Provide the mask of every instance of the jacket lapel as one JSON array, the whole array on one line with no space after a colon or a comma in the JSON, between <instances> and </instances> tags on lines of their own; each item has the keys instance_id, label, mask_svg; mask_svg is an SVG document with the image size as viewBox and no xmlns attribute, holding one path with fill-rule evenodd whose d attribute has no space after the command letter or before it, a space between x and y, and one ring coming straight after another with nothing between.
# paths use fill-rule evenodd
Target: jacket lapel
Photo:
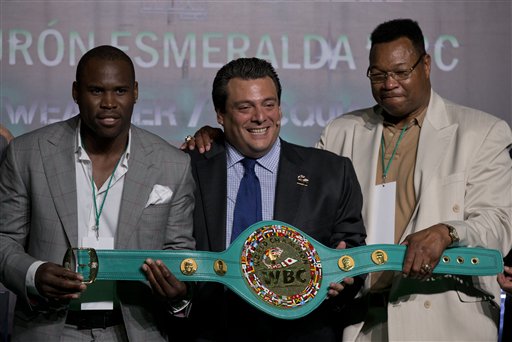
<instances>
[{"instance_id":1,"label":"jacket lapel","mask_svg":"<svg viewBox=\"0 0 512 342\"><path fill-rule=\"evenodd\" d=\"M131 144L128 171L125 175L119 218L117 233L115 240L116 249L122 249L127 247L128 241L136 229L141 216L153 187L155 170L158 166L153 164L149 156L153 153L153 149L141 137L138 128L132 125L131 130Z\"/></svg>"},{"instance_id":2,"label":"jacket lapel","mask_svg":"<svg viewBox=\"0 0 512 342\"><path fill-rule=\"evenodd\" d=\"M227 184L226 155L225 150L219 145L213 145L217 148L205 154L205 158L196 163L197 173L197 186L200 192L204 211L209 214L205 215L208 238L212 251L222 251L226 249L226 218Z\"/></svg>"},{"instance_id":3,"label":"jacket lapel","mask_svg":"<svg viewBox=\"0 0 512 342\"><path fill-rule=\"evenodd\" d=\"M423 127L421 129L417 153L414 176L414 184L416 196L416 206L408 226L402 236L402 239L412 232L412 223L414 221L421 203L421 196L424 189L428 188L433 176L437 173L445 155L446 147L450 145L455 135L458 125L449 122L444 101L439 95L432 91L429 106L425 118Z\"/></svg>"},{"instance_id":4,"label":"jacket lapel","mask_svg":"<svg viewBox=\"0 0 512 342\"><path fill-rule=\"evenodd\" d=\"M377 164L379 161L379 155L380 143L383 129L382 120L380 114L381 108L376 106L372 112L366 112L363 117L364 121L364 125L356 125L354 129L354 139L352 143L352 160L364 197L364 203L362 211L362 216L366 218L365 224L368 231L376 230L379 222L375 222L375 215L370 215L375 206L375 189ZM375 234L367 234L372 236Z\"/></svg>"},{"instance_id":5,"label":"jacket lapel","mask_svg":"<svg viewBox=\"0 0 512 342\"><path fill-rule=\"evenodd\" d=\"M70 246L77 246L78 241L77 216L77 204L75 163L75 143L74 139L78 121L78 116L67 121L58 127L59 131L53 132L52 136L42 138L39 142L43 166L47 179L51 196L54 202L56 210L69 242Z\"/></svg>"},{"instance_id":6,"label":"jacket lapel","mask_svg":"<svg viewBox=\"0 0 512 342\"><path fill-rule=\"evenodd\" d=\"M421 132L418 147L414 180L415 182L415 190L417 194L417 203L421 196L421 190L428 186L432 178L442 161L446 148L452 140L457 128L456 124L449 125L445 104L442 98L432 91L430 103Z\"/></svg>"},{"instance_id":7,"label":"jacket lapel","mask_svg":"<svg viewBox=\"0 0 512 342\"><path fill-rule=\"evenodd\" d=\"M305 187L297 184L297 180L301 176L309 177L303 166L303 158L286 142L281 139L281 148L278 171L277 177L274 210L274 219L280 220L291 224L292 225L297 225L296 215Z\"/></svg>"}]
</instances>

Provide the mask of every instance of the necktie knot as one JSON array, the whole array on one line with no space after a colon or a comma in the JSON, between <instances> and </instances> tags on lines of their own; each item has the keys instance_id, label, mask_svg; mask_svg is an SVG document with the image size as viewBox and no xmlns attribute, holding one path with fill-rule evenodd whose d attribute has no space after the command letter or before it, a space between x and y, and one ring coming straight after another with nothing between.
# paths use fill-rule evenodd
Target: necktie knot
<instances>
[{"instance_id":1,"label":"necktie knot","mask_svg":"<svg viewBox=\"0 0 512 342\"><path fill-rule=\"evenodd\" d=\"M254 159L249 158L245 158L241 161L244 168L245 173L252 174L250 175L255 174L255 170L256 160Z\"/></svg>"}]
</instances>

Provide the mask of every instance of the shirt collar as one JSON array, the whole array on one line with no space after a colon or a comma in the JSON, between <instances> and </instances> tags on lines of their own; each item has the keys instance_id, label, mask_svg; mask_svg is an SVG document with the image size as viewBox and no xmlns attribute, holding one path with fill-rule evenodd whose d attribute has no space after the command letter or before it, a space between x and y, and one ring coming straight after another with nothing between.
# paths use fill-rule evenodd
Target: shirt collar
<instances>
[{"instance_id":1,"label":"shirt collar","mask_svg":"<svg viewBox=\"0 0 512 342\"><path fill-rule=\"evenodd\" d=\"M260 158L256 159L258 164L272 173L276 173L278 168L281 145L281 141L278 137L269 152ZM227 159L227 167L230 168L231 167L246 157L238 151L233 145L226 141Z\"/></svg>"},{"instance_id":2,"label":"shirt collar","mask_svg":"<svg viewBox=\"0 0 512 342\"><path fill-rule=\"evenodd\" d=\"M427 109L426 107L425 109L416 116L409 121L407 125L409 127L416 125L417 125L421 128L423 124L426 115ZM381 116L382 115L384 119L383 121L383 125L386 126L396 127L396 125L387 121L381 112Z\"/></svg>"},{"instance_id":3,"label":"shirt collar","mask_svg":"<svg viewBox=\"0 0 512 342\"><path fill-rule=\"evenodd\" d=\"M89 156L87 154L82 141L80 133L81 123L81 119L79 119L77 127L75 131L75 152L77 155L79 161L90 160ZM127 167L131 149L131 128L129 128L128 142L121 165Z\"/></svg>"}]
</instances>

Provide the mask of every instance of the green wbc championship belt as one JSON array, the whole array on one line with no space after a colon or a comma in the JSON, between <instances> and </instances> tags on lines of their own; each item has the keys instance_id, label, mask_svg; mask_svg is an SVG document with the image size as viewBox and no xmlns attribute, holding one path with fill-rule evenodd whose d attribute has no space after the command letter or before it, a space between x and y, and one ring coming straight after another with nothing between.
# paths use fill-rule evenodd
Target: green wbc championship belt
<instances>
[{"instance_id":1,"label":"green wbc championship belt","mask_svg":"<svg viewBox=\"0 0 512 342\"><path fill-rule=\"evenodd\" d=\"M278 221L262 221L246 228L225 252L218 252L179 250L119 250L69 249L64 259L64 266L82 274L88 283L99 280L147 280L141 266L147 258L162 260L180 281L212 281L224 284L252 305L265 312L276 317L286 319L295 319L306 315L316 308L326 298L330 282L339 282L345 278L371 272L388 270L401 271L406 247L401 245L383 244L363 246L347 249L336 249L328 248L291 225ZM481 276L498 274L503 271L502 255L498 250L459 247L445 250L438 265L434 268L433 273Z\"/></svg>"}]
</instances>

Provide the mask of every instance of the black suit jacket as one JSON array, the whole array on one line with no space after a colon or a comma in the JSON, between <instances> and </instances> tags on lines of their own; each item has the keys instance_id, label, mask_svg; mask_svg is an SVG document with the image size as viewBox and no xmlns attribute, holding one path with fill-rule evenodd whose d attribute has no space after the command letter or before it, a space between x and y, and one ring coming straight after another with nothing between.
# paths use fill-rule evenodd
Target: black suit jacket
<instances>
[{"instance_id":1,"label":"black suit jacket","mask_svg":"<svg viewBox=\"0 0 512 342\"><path fill-rule=\"evenodd\" d=\"M347 158L338 156L330 152L296 145L281 141L281 149L275 195L274 219L283 221L300 229L324 245L335 248L342 239L351 247L362 245L366 235L361 215L362 195L351 161ZM235 340L243 338L238 334L243 334L251 340L310 340L317 337L323 341L341 337L342 327L341 316L336 313L347 295L352 297L358 289L358 285L336 300L328 300L308 316L294 321L277 319L256 310L219 284L206 283L199 285L193 300L191 315L195 327L200 327L192 330L208 340L217 341ZM213 145L210 151L202 155L194 151L190 152L193 172L196 183L196 203L194 215L194 233L197 249L218 252L226 249L226 218L227 184L226 152L223 143ZM297 185L297 178L301 174L310 180L308 186ZM246 320L247 324L236 324L236 319Z\"/></svg>"}]
</instances>

